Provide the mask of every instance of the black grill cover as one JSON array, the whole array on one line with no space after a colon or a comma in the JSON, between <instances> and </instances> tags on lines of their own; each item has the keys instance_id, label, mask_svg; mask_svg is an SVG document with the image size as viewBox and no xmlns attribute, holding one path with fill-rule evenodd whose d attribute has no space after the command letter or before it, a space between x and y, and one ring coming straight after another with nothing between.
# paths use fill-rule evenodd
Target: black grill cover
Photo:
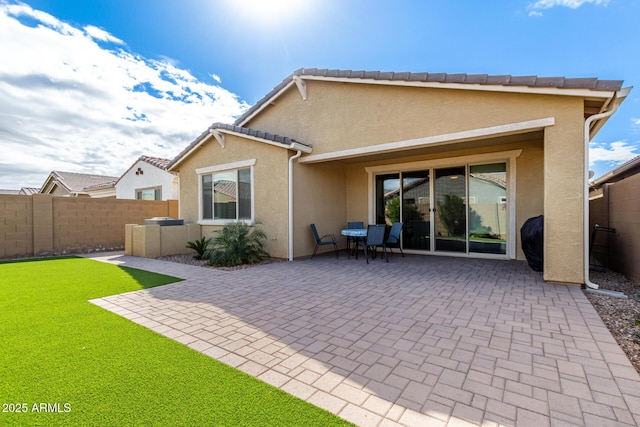
<instances>
[{"instance_id":1,"label":"black grill cover","mask_svg":"<svg viewBox=\"0 0 640 427\"><path fill-rule=\"evenodd\" d=\"M544 220L542 215L536 217L530 218L523 224L520 231L522 248L531 269L535 271L542 272L543 270L543 260L544 246L543 242Z\"/></svg>"}]
</instances>

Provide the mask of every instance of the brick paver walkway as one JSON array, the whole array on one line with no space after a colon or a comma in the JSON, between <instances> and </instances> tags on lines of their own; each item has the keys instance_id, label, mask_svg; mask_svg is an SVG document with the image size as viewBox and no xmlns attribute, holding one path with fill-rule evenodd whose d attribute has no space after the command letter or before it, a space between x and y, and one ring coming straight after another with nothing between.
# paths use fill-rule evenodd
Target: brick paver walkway
<instances>
[{"instance_id":1,"label":"brick paver walkway","mask_svg":"<svg viewBox=\"0 0 640 427\"><path fill-rule=\"evenodd\" d=\"M362 260L322 256L309 260L274 263L242 270L225 271L105 253L92 258L188 279L178 283L99 299L92 302L362 426L501 426L634 426L640 424L640 378L579 288L547 284L523 262L395 255L388 264L377 260L368 265Z\"/></svg>"}]
</instances>

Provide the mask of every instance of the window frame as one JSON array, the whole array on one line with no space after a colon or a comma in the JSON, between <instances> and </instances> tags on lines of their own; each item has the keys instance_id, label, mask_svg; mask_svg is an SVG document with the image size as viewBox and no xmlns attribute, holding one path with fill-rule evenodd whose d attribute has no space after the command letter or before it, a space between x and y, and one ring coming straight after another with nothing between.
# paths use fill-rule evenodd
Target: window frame
<instances>
[{"instance_id":1,"label":"window frame","mask_svg":"<svg viewBox=\"0 0 640 427\"><path fill-rule=\"evenodd\" d=\"M195 169L198 183L198 219L197 223L201 225L224 225L235 222L240 222L249 225L255 225L255 192L254 167L257 159L250 159L241 161L200 168ZM236 207L236 219L203 219L203 194L202 177L206 175L212 175L216 173L227 172L235 172L237 178L237 172L242 169L250 169L251 207L250 219L238 219L239 202ZM212 206L212 213L215 218L215 206Z\"/></svg>"},{"instance_id":2,"label":"window frame","mask_svg":"<svg viewBox=\"0 0 640 427\"><path fill-rule=\"evenodd\" d=\"M152 186L154 187L149 187L139 188L135 189L135 199L138 200L162 200L162 186ZM138 194L149 190L153 190L154 192L154 198L152 199L148 199L138 198ZM157 190L159 193L160 198L155 198Z\"/></svg>"}]
</instances>

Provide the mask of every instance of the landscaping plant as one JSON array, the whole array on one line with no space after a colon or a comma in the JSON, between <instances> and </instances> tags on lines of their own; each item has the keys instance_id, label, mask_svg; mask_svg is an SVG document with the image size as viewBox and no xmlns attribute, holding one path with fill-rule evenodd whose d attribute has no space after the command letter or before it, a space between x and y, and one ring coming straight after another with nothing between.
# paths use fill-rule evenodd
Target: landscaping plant
<instances>
[{"instance_id":1,"label":"landscaping plant","mask_svg":"<svg viewBox=\"0 0 640 427\"><path fill-rule=\"evenodd\" d=\"M250 227L243 223L237 222L225 225L221 230L216 231L216 235L212 240L210 247L205 253L205 257L210 265L230 267L245 264L253 264L258 263L270 256L263 247L266 240L266 235L262 230L257 227Z\"/></svg>"},{"instance_id":2,"label":"landscaping plant","mask_svg":"<svg viewBox=\"0 0 640 427\"><path fill-rule=\"evenodd\" d=\"M193 250L197 253L192 258L199 260L203 259L204 255L207 250L210 243L212 239L203 237L194 241L188 241L186 247Z\"/></svg>"}]
</instances>

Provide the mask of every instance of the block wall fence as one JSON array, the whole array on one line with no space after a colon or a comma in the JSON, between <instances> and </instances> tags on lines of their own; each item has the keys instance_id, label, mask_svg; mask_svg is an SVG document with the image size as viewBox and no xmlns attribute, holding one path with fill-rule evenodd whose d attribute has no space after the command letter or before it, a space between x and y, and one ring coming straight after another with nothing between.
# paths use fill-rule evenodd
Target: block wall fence
<instances>
[{"instance_id":1,"label":"block wall fence","mask_svg":"<svg viewBox=\"0 0 640 427\"><path fill-rule=\"evenodd\" d=\"M602 190L602 197L590 200L590 230L593 230L594 224L617 229L615 234L603 233L596 242L603 245L600 249L606 250L608 248L608 256L598 255L599 260L613 270L618 272L635 281L640 280L640 173L617 182L603 185Z\"/></svg>"},{"instance_id":2,"label":"block wall fence","mask_svg":"<svg viewBox=\"0 0 640 427\"><path fill-rule=\"evenodd\" d=\"M125 224L144 224L144 220L153 217L178 217L178 200L156 201L149 201L108 198L75 198L36 194L34 195L0 195L0 258L86 252L100 250L123 249L125 245Z\"/></svg>"}]
</instances>

